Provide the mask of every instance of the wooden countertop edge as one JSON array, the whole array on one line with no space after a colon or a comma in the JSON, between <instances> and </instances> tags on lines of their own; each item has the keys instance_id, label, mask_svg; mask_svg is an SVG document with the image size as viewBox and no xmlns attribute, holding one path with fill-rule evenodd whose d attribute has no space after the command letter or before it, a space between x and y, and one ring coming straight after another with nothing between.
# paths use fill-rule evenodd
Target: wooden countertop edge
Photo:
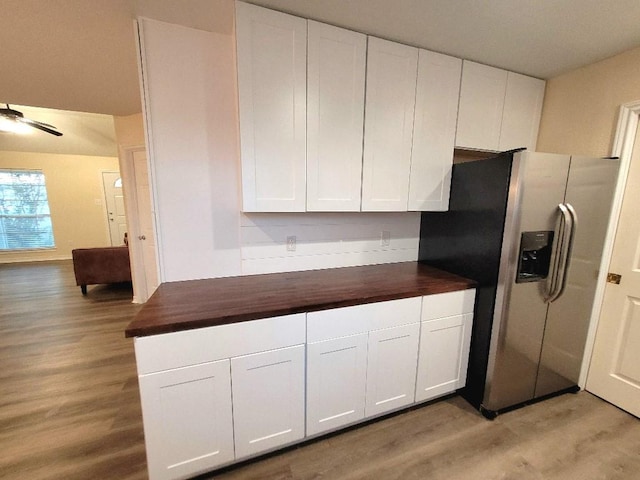
<instances>
[{"instance_id":1,"label":"wooden countertop edge","mask_svg":"<svg viewBox=\"0 0 640 480\"><path fill-rule=\"evenodd\" d=\"M423 288L399 288L395 291L392 287L387 294L360 295L353 297L313 303L303 303L294 306L270 308L268 307L231 315L205 315L201 318L192 318L182 321L168 322L162 321L155 323L148 317L155 318L152 313L148 311L144 321L138 321L139 313L125 330L125 337L129 338L162 334L229 324L265 318L337 308L413 297L458 291L469 289L478 286L475 281L446 272L440 271L450 277L429 285ZM163 310L163 305L157 306L150 305L149 310ZM312 275L314 271L308 271L303 274ZM157 314L160 319L163 315Z\"/></svg>"}]
</instances>

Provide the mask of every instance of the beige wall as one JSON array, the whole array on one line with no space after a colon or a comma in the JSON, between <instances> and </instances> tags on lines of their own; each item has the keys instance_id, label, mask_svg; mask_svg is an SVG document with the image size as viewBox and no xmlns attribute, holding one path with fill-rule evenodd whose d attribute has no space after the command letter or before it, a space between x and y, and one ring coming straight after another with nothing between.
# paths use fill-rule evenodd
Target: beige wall
<instances>
[{"instance_id":1,"label":"beige wall","mask_svg":"<svg viewBox=\"0 0 640 480\"><path fill-rule=\"evenodd\" d=\"M18 252L0 252L0 263L41 260L66 259L71 258L71 249L76 248L106 246L110 244L105 213L101 171L119 171L118 159L114 157L92 157L88 156L0 151L0 168L33 169L40 169L44 172L53 225L56 248L49 250Z\"/></svg>"},{"instance_id":2,"label":"beige wall","mask_svg":"<svg viewBox=\"0 0 640 480\"><path fill-rule=\"evenodd\" d=\"M116 137L116 142L120 147L125 146L140 146L145 144L144 126L142 112L127 116L114 116L114 125Z\"/></svg>"},{"instance_id":3,"label":"beige wall","mask_svg":"<svg viewBox=\"0 0 640 480\"><path fill-rule=\"evenodd\" d=\"M636 48L613 57L561 75L548 81L537 147L537 151L602 156L610 155L618 117L618 109L621 104L640 100L640 48Z\"/></svg>"}]
</instances>

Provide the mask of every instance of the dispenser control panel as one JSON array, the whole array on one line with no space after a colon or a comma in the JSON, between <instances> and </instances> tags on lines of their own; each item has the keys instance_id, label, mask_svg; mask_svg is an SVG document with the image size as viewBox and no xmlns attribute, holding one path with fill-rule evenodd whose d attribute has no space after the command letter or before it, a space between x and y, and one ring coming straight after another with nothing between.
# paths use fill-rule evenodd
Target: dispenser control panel
<instances>
[{"instance_id":1,"label":"dispenser control panel","mask_svg":"<svg viewBox=\"0 0 640 480\"><path fill-rule=\"evenodd\" d=\"M532 232L522 232L519 253L519 262L516 280L516 283L531 282L540 281L547 278L550 268L552 247L554 231L530 231Z\"/></svg>"}]
</instances>

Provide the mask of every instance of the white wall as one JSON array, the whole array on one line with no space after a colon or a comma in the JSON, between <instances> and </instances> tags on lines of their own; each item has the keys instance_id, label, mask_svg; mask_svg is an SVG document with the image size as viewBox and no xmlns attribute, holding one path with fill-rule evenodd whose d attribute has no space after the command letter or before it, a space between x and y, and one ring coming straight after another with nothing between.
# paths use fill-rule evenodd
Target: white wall
<instances>
[{"instance_id":1,"label":"white wall","mask_svg":"<svg viewBox=\"0 0 640 480\"><path fill-rule=\"evenodd\" d=\"M202 31L148 19L141 19L145 100L145 117L156 208L161 281L171 281L248 274L417 260L420 215L415 213L391 214L356 213L346 214L257 214L245 215L240 212L240 183L239 132L234 34ZM286 236L297 236L296 252L289 252L286 248ZM381 245L381 231L389 231L391 238L388 248ZM234 23L231 9L226 21Z\"/></svg>"},{"instance_id":2,"label":"white wall","mask_svg":"<svg viewBox=\"0 0 640 480\"><path fill-rule=\"evenodd\" d=\"M153 186L161 282L235 275L240 274L238 170L237 121L235 90L235 64L232 36L197 30L147 19L140 20L145 90L145 118L147 129L150 171Z\"/></svg>"},{"instance_id":3,"label":"white wall","mask_svg":"<svg viewBox=\"0 0 640 480\"><path fill-rule=\"evenodd\" d=\"M420 213L300 213L296 214L246 214L241 217L242 274L265 273L351 266L416 260L418 255L418 241L420 226ZM290 235L296 237L295 251L287 251L287 239ZM382 232L389 232L389 245L382 245Z\"/></svg>"}]
</instances>

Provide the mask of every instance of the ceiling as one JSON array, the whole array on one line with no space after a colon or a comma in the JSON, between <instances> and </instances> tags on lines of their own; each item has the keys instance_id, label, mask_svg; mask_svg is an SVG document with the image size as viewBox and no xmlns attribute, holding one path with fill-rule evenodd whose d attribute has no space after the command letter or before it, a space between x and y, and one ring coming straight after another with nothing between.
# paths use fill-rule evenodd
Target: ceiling
<instances>
[{"instance_id":1,"label":"ceiling","mask_svg":"<svg viewBox=\"0 0 640 480\"><path fill-rule=\"evenodd\" d=\"M36 129L29 129L28 134L14 134L0 131L0 151L9 151L47 153L72 155L103 156L116 157L118 154L115 133L113 116L109 115L50 109L10 104L11 108L20 111L27 118L55 126L63 135L58 137Z\"/></svg>"},{"instance_id":2,"label":"ceiling","mask_svg":"<svg viewBox=\"0 0 640 480\"><path fill-rule=\"evenodd\" d=\"M390 0L249 0L254 3L389 39L546 79L640 45L640 2L636 0ZM141 111L133 20L138 15L221 33L231 33L233 0L2 0L0 39L0 100L18 104L115 115L128 115Z\"/></svg>"},{"instance_id":3,"label":"ceiling","mask_svg":"<svg viewBox=\"0 0 640 480\"><path fill-rule=\"evenodd\" d=\"M249 2L412 45L545 79L613 55L640 45L640 1L634 0L363 0L247 0Z\"/></svg>"}]
</instances>

